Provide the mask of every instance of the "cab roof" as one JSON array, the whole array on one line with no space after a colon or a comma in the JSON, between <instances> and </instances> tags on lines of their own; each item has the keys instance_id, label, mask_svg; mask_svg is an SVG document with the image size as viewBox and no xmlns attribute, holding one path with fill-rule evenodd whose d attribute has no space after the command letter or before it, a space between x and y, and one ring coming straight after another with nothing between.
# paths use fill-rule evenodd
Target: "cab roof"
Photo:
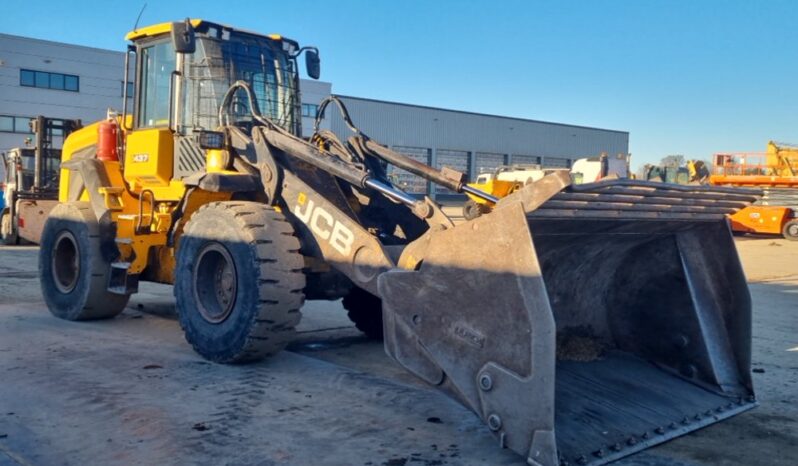
<instances>
[{"instance_id":1,"label":"cab roof","mask_svg":"<svg viewBox=\"0 0 798 466\"><path fill-rule=\"evenodd\" d=\"M126 34L125 40L136 40L147 37L157 36L171 32L173 22L164 22L136 29ZM229 26L200 19L189 19L193 28L198 29L213 26L257 36L264 37L274 40L283 40L284 38L278 34L263 34L235 28Z\"/></svg>"}]
</instances>

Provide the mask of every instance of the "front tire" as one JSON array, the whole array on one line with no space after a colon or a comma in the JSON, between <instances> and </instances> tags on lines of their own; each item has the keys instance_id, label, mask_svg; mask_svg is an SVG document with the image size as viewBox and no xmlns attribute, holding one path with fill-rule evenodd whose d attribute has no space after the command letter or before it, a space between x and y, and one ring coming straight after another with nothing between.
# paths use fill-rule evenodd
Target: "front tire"
<instances>
[{"instance_id":1,"label":"front tire","mask_svg":"<svg viewBox=\"0 0 798 466\"><path fill-rule=\"evenodd\" d=\"M111 318L119 314L125 307L129 299L129 295L121 295L108 292L107 288L111 262L104 256L100 234L100 228L90 204L86 202L74 202L57 205L49 215L42 232L39 255L39 267L41 287L44 299L51 313L57 317L73 321Z\"/></svg>"},{"instance_id":2,"label":"front tire","mask_svg":"<svg viewBox=\"0 0 798 466\"><path fill-rule=\"evenodd\" d=\"M798 241L798 219L794 219L785 223L782 229L782 233L785 239L793 241Z\"/></svg>"},{"instance_id":3,"label":"front tire","mask_svg":"<svg viewBox=\"0 0 798 466\"><path fill-rule=\"evenodd\" d=\"M485 208L474 200L470 199L464 203L463 208L463 215L466 220L472 220L477 218L481 216L485 212Z\"/></svg>"},{"instance_id":4,"label":"front tire","mask_svg":"<svg viewBox=\"0 0 798 466\"><path fill-rule=\"evenodd\" d=\"M231 201L207 204L192 215L179 241L174 290L179 318L186 339L198 354L209 360L222 363L238 363L258 360L282 350L292 339L301 316L300 311L304 298L305 277L301 270L305 261L299 252L300 244L291 225L282 214L260 203Z\"/></svg>"},{"instance_id":5,"label":"front tire","mask_svg":"<svg viewBox=\"0 0 798 466\"><path fill-rule=\"evenodd\" d=\"M15 245L19 244L19 239L17 234L13 226L13 220L11 215L9 211L4 211L0 220L0 238L5 245Z\"/></svg>"},{"instance_id":6,"label":"front tire","mask_svg":"<svg viewBox=\"0 0 798 466\"><path fill-rule=\"evenodd\" d=\"M383 324L381 299L362 289L355 287L342 299L342 305L348 312L348 317L360 331L364 333L369 339L379 340L383 338Z\"/></svg>"}]
</instances>

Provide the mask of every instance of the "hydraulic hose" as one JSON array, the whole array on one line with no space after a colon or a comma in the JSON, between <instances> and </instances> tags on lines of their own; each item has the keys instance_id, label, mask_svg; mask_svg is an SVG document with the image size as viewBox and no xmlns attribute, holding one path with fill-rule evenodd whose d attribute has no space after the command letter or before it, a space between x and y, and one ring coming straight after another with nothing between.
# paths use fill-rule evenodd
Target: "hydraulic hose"
<instances>
[{"instance_id":1,"label":"hydraulic hose","mask_svg":"<svg viewBox=\"0 0 798 466\"><path fill-rule=\"evenodd\" d=\"M331 104L335 104L338 108L341 116L346 125L356 135L350 139L350 143L358 154L370 154L397 167L456 192L461 193L465 192L494 203L498 202L498 198L475 188L468 186L460 180L445 176L445 172L434 168L405 155L394 151L375 142L362 132L353 122L346 106L337 96L329 96L320 103L314 124L314 134L318 134L320 125L325 115L327 107Z\"/></svg>"}]
</instances>

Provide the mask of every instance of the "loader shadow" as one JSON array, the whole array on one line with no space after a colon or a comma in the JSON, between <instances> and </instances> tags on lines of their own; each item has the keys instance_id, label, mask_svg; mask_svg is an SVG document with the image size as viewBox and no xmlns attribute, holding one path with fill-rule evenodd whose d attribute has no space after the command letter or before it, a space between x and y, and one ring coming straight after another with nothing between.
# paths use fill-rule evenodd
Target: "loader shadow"
<instances>
[{"instance_id":1,"label":"loader shadow","mask_svg":"<svg viewBox=\"0 0 798 466\"><path fill-rule=\"evenodd\" d=\"M138 293L132 294L124 313L131 314L141 313L177 321L177 309L172 285L143 281L139 283Z\"/></svg>"},{"instance_id":2,"label":"loader shadow","mask_svg":"<svg viewBox=\"0 0 798 466\"><path fill-rule=\"evenodd\" d=\"M352 322L346 316L346 312L338 301L308 302L302 309L302 318L293 341L286 349L290 351L306 353L316 353L348 348L359 345L368 346L374 342L357 330ZM142 283L138 294L133 295L122 317L135 317L142 314L174 321L178 319L175 300L172 294L172 286L153 283Z\"/></svg>"}]
</instances>

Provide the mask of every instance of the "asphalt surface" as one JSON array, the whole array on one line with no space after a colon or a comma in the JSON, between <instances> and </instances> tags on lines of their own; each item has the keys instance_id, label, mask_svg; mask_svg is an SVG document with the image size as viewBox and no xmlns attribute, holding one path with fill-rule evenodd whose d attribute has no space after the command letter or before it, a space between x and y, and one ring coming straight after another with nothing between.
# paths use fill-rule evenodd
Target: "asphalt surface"
<instances>
[{"instance_id":1,"label":"asphalt surface","mask_svg":"<svg viewBox=\"0 0 798 466\"><path fill-rule=\"evenodd\" d=\"M244 366L225 366L208 363L195 354L184 340L175 318L171 287L145 284L122 315L106 322L68 323L51 317L39 295L35 247L0 248L0 465L101 464L124 465L140 464L445 465L525 464L518 456L499 448L486 427L467 409L433 389L429 389L386 357L380 343L366 340L347 319L339 302L311 302L306 305L298 339L288 350L262 363ZM753 369L760 407L615 463L621 465L798 465L798 243L781 240L745 238L736 242L749 279L754 306Z\"/></svg>"}]
</instances>

